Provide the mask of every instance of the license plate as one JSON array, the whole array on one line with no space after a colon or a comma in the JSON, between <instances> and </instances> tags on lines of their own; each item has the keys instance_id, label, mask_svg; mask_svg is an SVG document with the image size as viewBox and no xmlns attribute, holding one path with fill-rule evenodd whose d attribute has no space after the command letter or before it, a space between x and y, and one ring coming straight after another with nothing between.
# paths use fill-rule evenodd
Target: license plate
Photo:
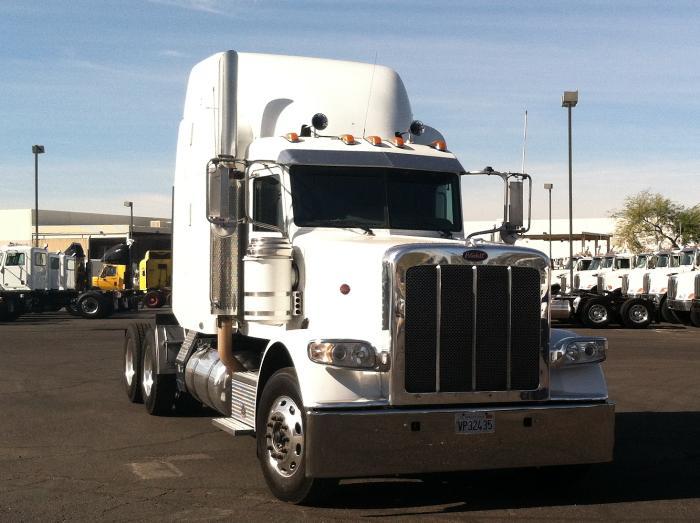
<instances>
[{"instance_id":1,"label":"license plate","mask_svg":"<svg viewBox=\"0 0 700 523\"><path fill-rule=\"evenodd\" d=\"M465 413L459 413L455 414L455 431L459 434L470 434L495 433L495 416L493 412L467 412Z\"/></svg>"}]
</instances>

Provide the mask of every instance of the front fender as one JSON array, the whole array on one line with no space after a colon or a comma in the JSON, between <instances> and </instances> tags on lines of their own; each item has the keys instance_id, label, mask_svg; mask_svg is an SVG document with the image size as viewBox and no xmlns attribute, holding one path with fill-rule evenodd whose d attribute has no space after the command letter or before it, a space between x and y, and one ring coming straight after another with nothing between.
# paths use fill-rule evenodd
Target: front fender
<instances>
[{"instance_id":1,"label":"front fender","mask_svg":"<svg viewBox=\"0 0 700 523\"><path fill-rule=\"evenodd\" d=\"M303 405L308 408L338 407L343 404L352 404L356 406L374 406L388 404L387 394L382 387L382 373L373 371L363 371L333 367L313 362L308 358L307 347L310 341L324 337L307 330L286 331L282 336L270 340L263 355L260 368L260 376L265 374L266 365L271 365L274 351L285 350L291 360L297 374ZM265 383L261 379L258 383L257 397L259 398Z\"/></svg>"}]
</instances>

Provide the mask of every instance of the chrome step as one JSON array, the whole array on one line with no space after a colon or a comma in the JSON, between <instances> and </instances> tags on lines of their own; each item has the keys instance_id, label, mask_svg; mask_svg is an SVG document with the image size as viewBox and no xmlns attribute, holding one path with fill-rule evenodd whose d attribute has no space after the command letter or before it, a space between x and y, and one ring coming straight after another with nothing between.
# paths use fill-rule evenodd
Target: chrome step
<instances>
[{"instance_id":1,"label":"chrome step","mask_svg":"<svg viewBox=\"0 0 700 523\"><path fill-rule=\"evenodd\" d=\"M216 418L212 419L212 423L215 427L228 433L234 436L249 435L254 435L254 428L235 419L227 417L223 417L221 418Z\"/></svg>"}]
</instances>

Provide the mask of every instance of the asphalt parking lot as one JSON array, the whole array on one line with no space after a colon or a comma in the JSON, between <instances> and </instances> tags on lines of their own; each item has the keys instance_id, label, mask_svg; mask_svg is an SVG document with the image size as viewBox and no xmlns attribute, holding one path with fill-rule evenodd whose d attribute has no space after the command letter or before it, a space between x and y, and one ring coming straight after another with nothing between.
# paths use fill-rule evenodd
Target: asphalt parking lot
<instances>
[{"instance_id":1,"label":"asphalt parking lot","mask_svg":"<svg viewBox=\"0 0 700 523\"><path fill-rule=\"evenodd\" d=\"M212 427L209 412L187 417L151 417L142 406L128 403L120 381L123 330L129 319L125 316L102 320L82 320L63 313L28 315L11 324L0 324L0 521L119 520L320 520L399 516L407 519L664 520L699 519L700 501L700 329L666 324L642 331L611 329L604 331L611 343L606 367L611 397L617 404L615 462L594 468L583 482L575 486L529 471L505 471L451 475L423 480L398 478L344 482L323 507L298 507L279 502L269 494L257 464L253 437L234 438ZM572 441L571 445L585 445L586 441Z\"/></svg>"}]
</instances>

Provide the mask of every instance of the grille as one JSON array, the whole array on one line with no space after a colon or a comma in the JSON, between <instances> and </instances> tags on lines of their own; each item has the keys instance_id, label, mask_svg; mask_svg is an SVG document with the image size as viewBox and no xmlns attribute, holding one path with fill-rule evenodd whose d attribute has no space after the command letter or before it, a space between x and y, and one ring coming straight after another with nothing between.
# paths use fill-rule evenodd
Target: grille
<instances>
[{"instance_id":1,"label":"grille","mask_svg":"<svg viewBox=\"0 0 700 523\"><path fill-rule=\"evenodd\" d=\"M597 278L597 293L601 295L604 294L605 288L605 276L603 275L598 275Z\"/></svg>"},{"instance_id":2,"label":"grille","mask_svg":"<svg viewBox=\"0 0 700 523\"><path fill-rule=\"evenodd\" d=\"M674 276L670 277L669 276L667 293L668 300L674 300L676 299L677 291L677 277Z\"/></svg>"},{"instance_id":3,"label":"grille","mask_svg":"<svg viewBox=\"0 0 700 523\"><path fill-rule=\"evenodd\" d=\"M646 273L643 278L643 292L644 294L648 294L650 289L651 279L650 273Z\"/></svg>"},{"instance_id":4,"label":"grille","mask_svg":"<svg viewBox=\"0 0 700 523\"><path fill-rule=\"evenodd\" d=\"M573 281L573 289L579 289L580 287L580 277L579 275L575 275Z\"/></svg>"},{"instance_id":5,"label":"grille","mask_svg":"<svg viewBox=\"0 0 700 523\"><path fill-rule=\"evenodd\" d=\"M625 274L622 278L621 287L621 292L623 296L628 294L629 288L629 275Z\"/></svg>"},{"instance_id":6,"label":"grille","mask_svg":"<svg viewBox=\"0 0 700 523\"><path fill-rule=\"evenodd\" d=\"M405 331L405 388L408 393L533 390L539 386L540 334L540 274L538 269L519 267L453 265L439 266L423 265L409 268L406 273Z\"/></svg>"}]
</instances>

